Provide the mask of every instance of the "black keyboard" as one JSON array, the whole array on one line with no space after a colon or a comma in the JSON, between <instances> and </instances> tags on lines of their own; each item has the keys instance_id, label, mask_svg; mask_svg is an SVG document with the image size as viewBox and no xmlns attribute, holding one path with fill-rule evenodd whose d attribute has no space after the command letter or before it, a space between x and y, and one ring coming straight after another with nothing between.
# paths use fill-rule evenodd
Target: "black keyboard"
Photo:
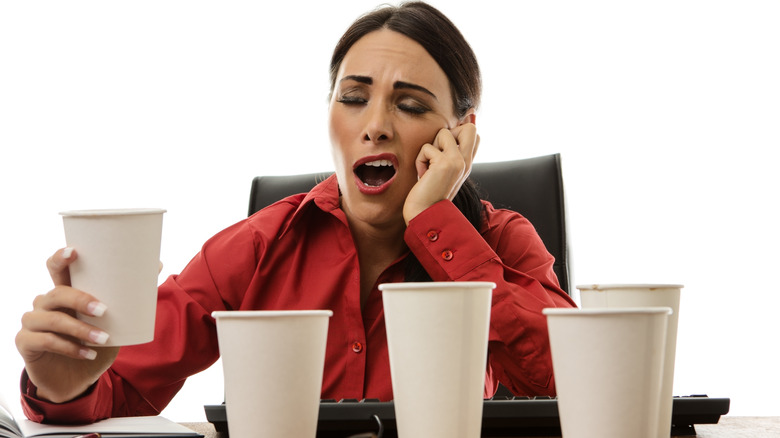
<instances>
[{"instance_id":1,"label":"black keyboard","mask_svg":"<svg viewBox=\"0 0 780 438\"><path fill-rule=\"evenodd\" d=\"M558 414L557 399L548 397L496 397L484 401L482 433L482 437L561 436ZM378 426L375 414L379 418L384 429L384 438L397 437L393 402L381 402L373 400L323 400L320 404L317 438L344 438L352 435L367 432L377 432ZM672 420L672 436L696 435L694 425L699 424L717 424L721 416L729 412L730 398L711 398L705 395L674 397ZM224 404L203 406L208 420L218 432L227 434L227 421Z\"/></svg>"}]
</instances>

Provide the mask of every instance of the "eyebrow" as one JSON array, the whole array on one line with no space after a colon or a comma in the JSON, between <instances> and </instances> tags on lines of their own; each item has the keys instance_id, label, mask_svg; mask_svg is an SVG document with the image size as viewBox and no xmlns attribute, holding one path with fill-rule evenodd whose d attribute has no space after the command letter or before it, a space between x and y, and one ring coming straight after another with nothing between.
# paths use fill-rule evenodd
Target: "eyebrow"
<instances>
[{"instance_id":1,"label":"eyebrow","mask_svg":"<svg viewBox=\"0 0 780 438\"><path fill-rule=\"evenodd\" d=\"M419 85L407 82L401 81L397 81L393 84L393 88L397 90L400 89L410 89L422 92L431 96L438 101L438 99L435 94L426 88ZM350 80L369 85L373 85L373 80L370 76L352 75L343 77L340 82Z\"/></svg>"},{"instance_id":2,"label":"eyebrow","mask_svg":"<svg viewBox=\"0 0 780 438\"><path fill-rule=\"evenodd\" d=\"M420 91L425 93L431 96L438 101L438 97L430 91L422 86L406 82L396 81L394 84L394 89L410 89Z\"/></svg>"}]
</instances>

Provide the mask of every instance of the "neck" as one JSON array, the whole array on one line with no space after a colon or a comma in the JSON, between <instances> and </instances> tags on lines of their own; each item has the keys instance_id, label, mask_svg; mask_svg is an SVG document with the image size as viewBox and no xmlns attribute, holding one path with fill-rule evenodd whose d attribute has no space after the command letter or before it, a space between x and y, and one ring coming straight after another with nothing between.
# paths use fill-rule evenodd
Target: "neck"
<instances>
[{"instance_id":1,"label":"neck","mask_svg":"<svg viewBox=\"0 0 780 438\"><path fill-rule=\"evenodd\" d=\"M357 250L360 273L360 283L361 307L363 307L375 285L377 280L383 271L408 250L403 238L405 227L403 220L396 223L384 226L378 226L355 220L347 213L347 218L352 236Z\"/></svg>"},{"instance_id":2,"label":"neck","mask_svg":"<svg viewBox=\"0 0 780 438\"><path fill-rule=\"evenodd\" d=\"M402 221L395 225L379 227L347 219L349 223L352 236L356 246L361 266L366 262L376 261L386 261L385 267L394 261L404 253L407 248L403 238L405 226Z\"/></svg>"}]
</instances>

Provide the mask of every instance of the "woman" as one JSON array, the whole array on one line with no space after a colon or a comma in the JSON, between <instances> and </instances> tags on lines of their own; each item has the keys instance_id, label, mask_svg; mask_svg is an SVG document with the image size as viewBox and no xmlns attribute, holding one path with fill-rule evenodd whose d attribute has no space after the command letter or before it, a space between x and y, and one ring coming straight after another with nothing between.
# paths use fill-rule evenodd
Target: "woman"
<instances>
[{"instance_id":1,"label":"woman","mask_svg":"<svg viewBox=\"0 0 780 438\"><path fill-rule=\"evenodd\" d=\"M559 287L552 266L553 262L530 223L516 213L497 209L479 200L467 178L479 143L474 123L480 95L480 73L474 54L457 29L439 11L421 2L396 7L383 7L357 20L337 44L331 63L330 135L336 175L317 185L311 192L284 199L212 237L179 276L171 276L159 289L155 340L149 344L118 348L88 348L80 342L104 343L108 335L70 316L76 311L100 316L107 309L87 293L69 287L68 265L79 256L70 249L57 251L47 263L56 288L35 300L33 310L25 314L16 344L25 361L21 395L26 415L36 421L88 422L112 416L155 415L161 411L181 387L187 377L208 367L219 357L213 311L259 309L331 309L322 398L393 398L379 283L415 280L480 280L497 282L492 306L486 397L494 393L499 381L519 395L554 395L551 360L542 308L575 305Z\"/></svg>"}]
</instances>

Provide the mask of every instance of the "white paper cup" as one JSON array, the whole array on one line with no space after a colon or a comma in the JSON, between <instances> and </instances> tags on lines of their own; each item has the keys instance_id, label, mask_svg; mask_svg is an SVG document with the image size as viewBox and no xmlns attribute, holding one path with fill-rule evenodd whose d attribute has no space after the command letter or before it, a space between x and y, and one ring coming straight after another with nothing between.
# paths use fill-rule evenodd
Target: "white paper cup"
<instances>
[{"instance_id":1,"label":"white paper cup","mask_svg":"<svg viewBox=\"0 0 780 438\"><path fill-rule=\"evenodd\" d=\"M679 314L680 295L683 285L653 284L616 284L612 285L583 285L577 286L580 292L582 308L614 308L637 307L668 307L672 309L672 313L668 319L663 378L659 415L658 438L666 438L670 436L672 419L674 375Z\"/></svg>"},{"instance_id":2,"label":"white paper cup","mask_svg":"<svg viewBox=\"0 0 780 438\"><path fill-rule=\"evenodd\" d=\"M657 434L664 350L668 314L672 311L667 307L603 309L543 309L547 318L561 427L563 438L597 438L612 437L655 438Z\"/></svg>"},{"instance_id":3,"label":"white paper cup","mask_svg":"<svg viewBox=\"0 0 780 438\"><path fill-rule=\"evenodd\" d=\"M154 334L163 214L165 209L118 209L114 210L86 210L61 212L67 246L74 248L79 256L69 267L72 287L90 293L107 306L107 310L101 318L78 314L78 318L100 328L110 334L106 346L118 346L140 344L152 341Z\"/></svg>"},{"instance_id":4,"label":"white paper cup","mask_svg":"<svg viewBox=\"0 0 780 438\"><path fill-rule=\"evenodd\" d=\"M226 410L230 438L312 438L316 436L329 318L333 315L331 310L303 310L299 311L220 311L212 313L217 323L218 339L224 374Z\"/></svg>"},{"instance_id":5,"label":"white paper cup","mask_svg":"<svg viewBox=\"0 0 780 438\"><path fill-rule=\"evenodd\" d=\"M430 282L426 283L402 283L380 284L384 308L397 430L400 438L478 438L481 432L483 400L492 292L496 284L488 282Z\"/></svg>"}]
</instances>

